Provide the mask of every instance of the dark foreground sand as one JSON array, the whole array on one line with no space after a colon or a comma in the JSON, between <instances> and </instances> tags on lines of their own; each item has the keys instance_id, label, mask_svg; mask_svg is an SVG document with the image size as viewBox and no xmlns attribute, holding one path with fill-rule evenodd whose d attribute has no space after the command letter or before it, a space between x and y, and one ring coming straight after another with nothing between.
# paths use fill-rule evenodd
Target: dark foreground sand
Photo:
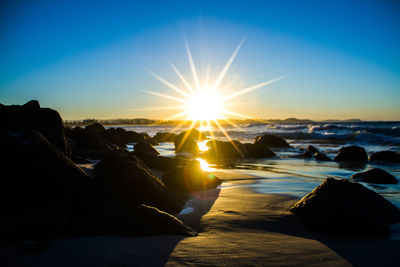
<instances>
[{"instance_id":1,"label":"dark foreground sand","mask_svg":"<svg viewBox=\"0 0 400 267\"><path fill-rule=\"evenodd\" d=\"M199 231L199 236L190 238L178 236L160 236L133 238L119 237L96 237L56 240L52 241L48 250L42 254L24 254L21 248L13 246L0 248L0 265L11 266L156 266L194 265L199 266L297 266L301 265L328 266L400 266L400 240L345 237L325 234L312 230L303 224L293 215L288 212L289 207L297 200L289 196L273 194L258 194L251 191L244 185L255 181L253 177L234 174L227 172L221 172L217 175L226 180L221 189L209 190L198 193L188 202L188 206L183 213L191 211L178 217Z\"/></svg>"}]
</instances>

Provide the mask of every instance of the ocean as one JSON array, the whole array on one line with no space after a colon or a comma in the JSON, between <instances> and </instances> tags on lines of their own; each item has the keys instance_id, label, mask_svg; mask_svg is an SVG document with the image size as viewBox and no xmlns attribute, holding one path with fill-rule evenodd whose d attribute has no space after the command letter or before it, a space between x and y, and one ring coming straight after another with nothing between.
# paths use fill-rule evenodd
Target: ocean
<instances>
[{"instance_id":1,"label":"ocean","mask_svg":"<svg viewBox=\"0 0 400 267\"><path fill-rule=\"evenodd\" d=\"M319 162L312 159L300 159L292 157L301 154L303 149L309 145L313 145L332 159L341 146L358 145L364 147L369 154L379 151L388 150L400 152L400 122L327 122L319 123L255 124L241 124L233 126L224 126L225 131L231 138L244 142L253 142L256 136L268 133L283 137L292 147L284 149L272 149L279 157L268 159L254 159L238 160L234 166L230 167L230 171L252 175L254 179L250 185L242 185L250 187L255 191L262 193L273 193L293 195L299 197L303 197L322 182L327 177L349 179L352 174L374 168L380 168L386 170L400 180L400 165L370 163L357 168L341 168L337 162ZM158 132L173 132L178 133L184 130L189 126L163 125L131 125L129 126L119 126L129 130L148 133L152 137ZM377 192L385 197L400 208L400 184L390 185L362 183L367 187ZM161 143L157 148L163 156L174 156L174 143ZM220 140L227 140L225 134L218 128L212 128L213 135L208 137ZM207 168L212 171L216 166L208 164ZM221 186L230 187L229 183L225 183ZM132 145L127 149L133 149Z\"/></svg>"}]
</instances>

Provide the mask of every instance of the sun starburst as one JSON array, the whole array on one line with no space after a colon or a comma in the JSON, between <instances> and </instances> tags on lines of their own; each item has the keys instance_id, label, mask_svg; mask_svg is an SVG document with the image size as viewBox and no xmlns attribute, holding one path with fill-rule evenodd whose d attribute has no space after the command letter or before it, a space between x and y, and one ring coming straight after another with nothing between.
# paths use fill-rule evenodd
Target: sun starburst
<instances>
[{"instance_id":1,"label":"sun starburst","mask_svg":"<svg viewBox=\"0 0 400 267\"><path fill-rule=\"evenodd\" d=\"M222 95L221 85L235 58L244 42L244 37L236 48L233 53L224 66L214 83L209 83L210 64L209 64L204 80L200 81L188 43L185 41L186 50L194 84L189 83L187 79L180 72L172 62L168 62L183 84L183 88L150 71L148 72L153 76L175 92L176 95L165 94L153 91L144 91L147 93L160 97L175 101L180 105L163 107L158 107L155 109L175 109L180 111L173 115L167 118L167 120L182 118L191 121L191 128L198 125L200 129L208 129L213 137L212 128L212 123L221 130L228 140L232 141L228 134L219 121L223 121L235 127L238 127L226 117L230 115L237 117L247 118L251 118L247 116L227 109L228 106L233 106L232 99L237 97L243 95L281 80L284 76L279 77L251 86L239 90L227 95Z\"/></svg>"}]
</instances>

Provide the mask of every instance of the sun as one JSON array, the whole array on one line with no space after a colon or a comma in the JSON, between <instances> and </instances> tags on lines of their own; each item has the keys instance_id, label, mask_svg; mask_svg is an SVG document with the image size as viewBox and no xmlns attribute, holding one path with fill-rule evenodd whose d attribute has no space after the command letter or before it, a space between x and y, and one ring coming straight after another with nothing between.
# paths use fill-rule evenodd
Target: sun
<instances>
[{"instance_id":1,"label":"sun","mask_svg":"<svg viewBox=\"0 0 400 267\"><path fill-rule=\"evenodd\" d=\"M224 105L224 101L221 95L216 91L211 90L208 88L201 88L199 91L195 92L189 96L187 100L188 102L186 106L187 115L189 120L196 121L209 121L223 119Z\"/></svg>"},{"instance_id":2,"label":"sun","mask_svg":"<svg viewBox=\"0 0 400 267\"><path fill-rule=\"evenodd\" d=\"M246 118L251 118L242 114L227 109L227 107L233 105L232 100L237 97L281 80L285 76L282 76L242 89L227 95L222 94L221 89L221 84L244 41L244 38L236 48L231 56L228 60L215 81L213 83L209 83L210 63L205 78L200 81L197 72L188 43L185 40L186 49L192 75L193 82L189 83L188 81L172 63L170 62L172 68L180 79L184 87L181 87L170 82L160 76L149 71L152 75L176 93L176 95L165 94L153 91L145 91L145 92L177 102L179 105L168 106L164 107L156 107L153 109L175 109L180 111L166 119L171 120L177 118L184 118L191 121L191 128L196 125L200 125L200 129L205 128L212 129L211 123L217 126L230 141L231 139L228 134L218 122L222 120L236 127L226 116L232 116ZM213 131L209 130L211 135Z\"/></svg>"}]
</instances>

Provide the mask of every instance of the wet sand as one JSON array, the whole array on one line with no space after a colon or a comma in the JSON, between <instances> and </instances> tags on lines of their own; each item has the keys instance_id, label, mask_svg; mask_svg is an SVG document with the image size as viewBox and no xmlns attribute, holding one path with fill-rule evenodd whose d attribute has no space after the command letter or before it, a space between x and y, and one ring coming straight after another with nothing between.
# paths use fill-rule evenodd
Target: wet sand
<instances>
[{"instance_id":1,"label":"wet sand","mask_svg":"<svg viewBox=\"0 0 400 267\"><path fill-rule=\"evenodd\" d=\"M45 254L24 254L22 249L13 246L1 248L0 255L4 266L163 266L187 265L204 266L290 266L308 265L319 266L323 265L336 266L399 266L400 258L397 253L400 249L400 242L396 240L336 236L314 231L306 226L287 210L298 199L290 196L275 194L260 194L252 192L244 185L254 182L254 178L224 171L216 174L225 181L220 188L196 193L178 217L200 232L197 237L168 236L159 236L131 238L111 236L53 240Z\"/></svg>"}]
</instances>

